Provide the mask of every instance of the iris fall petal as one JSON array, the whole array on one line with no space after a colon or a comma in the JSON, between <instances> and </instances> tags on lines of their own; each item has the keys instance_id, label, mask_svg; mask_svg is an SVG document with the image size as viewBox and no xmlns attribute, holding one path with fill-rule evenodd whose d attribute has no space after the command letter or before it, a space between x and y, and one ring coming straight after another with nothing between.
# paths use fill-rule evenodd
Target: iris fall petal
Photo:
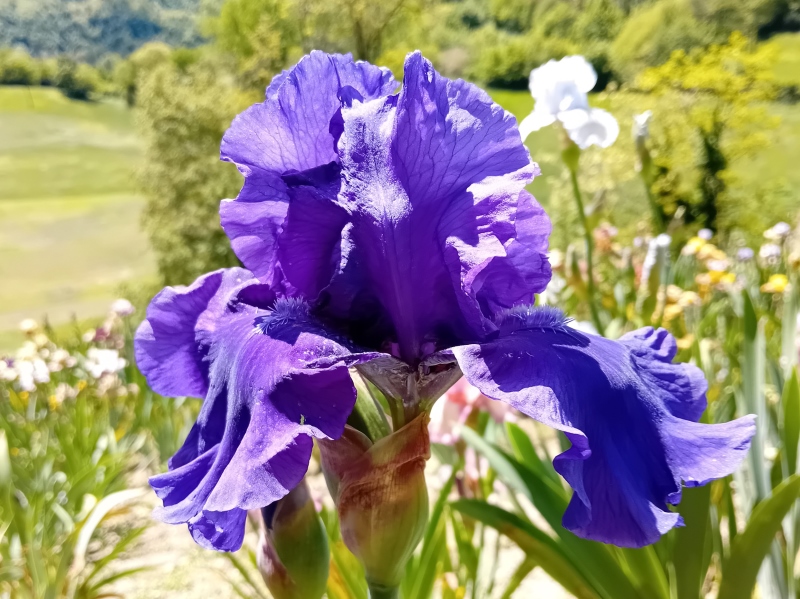
<instances>
[{"instance_id":1,"label":"iris fall petal","mask_svg":"<svg viewBox=\"0 0 800 599\"><path fill-rule=\"evenodd\" d=\"M661 535L682 522L679 515L666 507L680 500L681 481L692 487L732 473L746 455L755 427L752 415L724 424L707 425L696 422L705 408L705 382L699 370L693 365L672 363L676 350L675 340L665 330L642 329L615 341L571 330L557 310L535 309L506 317L500 336L495 341L452 349L467 379L489 397L507 402L520 411L565 433L573 447L555 458L554 466L575 491L563 520L564 526L581 537L627 547L638 547L655 542Z\"/></svg>"}]
</instances>

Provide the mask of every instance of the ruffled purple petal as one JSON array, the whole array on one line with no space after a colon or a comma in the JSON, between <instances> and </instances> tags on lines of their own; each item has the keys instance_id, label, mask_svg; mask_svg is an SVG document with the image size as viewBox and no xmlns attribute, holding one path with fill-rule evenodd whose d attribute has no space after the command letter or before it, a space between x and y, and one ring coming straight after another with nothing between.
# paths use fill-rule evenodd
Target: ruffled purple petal
<instances>
[{"instance_id":1,"label":"ruffled purple petal","mask_svg":"<svg viewBox=\"0 0 800 599\"><path fill-rule=\"evenodd\" d=\"M627 547L639 547L657 541L661 535L681 523L680 516L667 508L680 500L681 481L692 487L732 473L745 456L755 429L753 415L715 426L695 422L705 409L705 383L699 369L689 364L673 364L675 341L666 331L644 328L615 341L569 329L559 311L547 309L516 310L504 318L497 340L452 349L467 379L489 397L505 401L522 412L565 433L573 446L554 460L554 466L575 491L563 520L564 526L581 537Z\"/></svg>"},{"instance_id":2,"label":"ruffled purple petal","mask_svg":"<svg viewBox=\"0 0 800 599\"><path fill-rule=\"evenodd\" d=\"M242 262L261 280L270 285L278 285L287 274L281 271L277 254L280 239L291 216L287 212L294 195L283 176L315 169L338 161L335 149L338 132L331 132L331 120L338 116L344 98L348 101L352 98L371 99L387 95L397 86L389 71L360 61L354 61L350 55L330 55L315 50L291 69L277 76L267 89L265 102L254 105L236 117L222 140L221 159L235 163L245 177L245 183L237 199L223 201L220 212L222 225L231 240L233 249ZM335 217L328 225L338 235L342 229ZM337 172L336 184L328 197L332 201L339 189ZM331 211L322 206L323 215L330 215ZM287 240L283 245L291 245L293 240Z\"/></svg>"},{"instance_id":3,"label":"ruffled purple petal","mask_svg":"<svg viewBox=\"0 0 800 599\"><path fill-rule=\"evenodd\" d=\"M139 327L135 336L135 356L138 367L145 376L151 388L162 395L204 397L208 389L208 364L206 359L211 335L215 330L219 319L225 312L232 292L241 284L254 278L248 270L238 268L220 270L204 275L187 287L167 287L157 294L147 308L146 318Z\"/></svg>"},{"instance_id":4,"label":"ruffled purple petal","mask_svg":"<svg viewBox=\"0 0 800 599\"><path fill-rule=\"evenodd\" d=\"M537 170L520 138L514 119L473 84L442 78L418 52L407 57L400 95L343 108L344 130L339 142L344 181L339 200L351 215L341 243L342 269L329 288L331 310L347 318L362 317L366 307L378 307L385 321L376 327L381 336L395 337L403 359L411 362L425 354L425 346L480 337L494 328L482 308L507 308L523 300L531 302L535 293L543 289L550 274L545 255L550 222L525 189ZM522 229L530 230L530 235L520 235Z\"/></svg>"},{"instance_id":5,"label":"ruffled purple petal","mask_svg":"<svg viewBox=\"0 0 800 599\"><path fill-rule=\"evenodd\" d=\"M209 390L196 423L182 448L170 462L170 471L149 481L164 504L156 513L157 518L172 524L187 523L196 541L203 546L231 552L241 545L246 511L266 506L286 495L305 475L312 448L312 438L336 438L341 435L355 401L356 393L347 366L374 358L373 354L353 354L311 317L305 304L295 300L277 300L271 310L241 305L243 298L258 298L260 285L241 287L232 301L236 307L219 321L209 351Z\"/></svg>"},{"instance_id":6,"label":"ruffled purple petal","mask_svg":"<svg viewBox=\"0 0 800 599\"><path fill-rule=\"evenodd\" d=\"M354 61L350 55L329 54L319 51L314 51L301 59L293 68L278 75L267 90L265 102L252 106L236 117L222 140L221 157L236 164L246 175L249 168L256 168L279 176L286 173L304 171L336 160L335 146L329 130L330 122L341 106L340 96L344 88L353 88L364 100L389 95L397 85L388 69L377 67L362 61Z\"/></svg>"}]
</instances>

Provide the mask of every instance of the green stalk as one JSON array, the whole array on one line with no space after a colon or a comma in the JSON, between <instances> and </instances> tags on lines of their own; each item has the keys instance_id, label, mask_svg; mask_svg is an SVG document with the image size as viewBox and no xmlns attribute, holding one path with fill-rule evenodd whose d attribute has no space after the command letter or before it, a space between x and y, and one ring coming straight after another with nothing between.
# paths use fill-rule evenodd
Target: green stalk
<instances>
[{"instance_id":1,"label":"green stalk","mask_svg":"<svg viewBox=\"0 0 800 599\"><path fill-rule=\"evenodd\" d=\"M368 582L369 595L369 599L400 599L400 591L399 587L386 587L374 584Z\"/></svg>"},{"instance_id":2,"label":"green stalk","mask_svg":"<svg viewBox=\"0 0 800 599\"><path fill-rule=\"evenodd\" d=\"M653 196L651 185L643 174L642 178L652 215L654 231L656 235L666 232L666 227L660 207L654 195Z\"/></svg>"},{"instance_id":3,"label":"green stalk","mask_svg":"<svg viewBox=\"0 0 800 599\"><path fill-rule=\"evenodd\" d=\"M578 209L579 215L583 229L586 249L588 302L593 323L599 335L604 335L604 328L601 322L599 312L596 303L596 290L594 280L593 245L592 232L586 215L581 192L579 186L577 176L577 164L571 166L570 161L566 161L568 167L574 195Z\"/></svg>"}]
</instances>

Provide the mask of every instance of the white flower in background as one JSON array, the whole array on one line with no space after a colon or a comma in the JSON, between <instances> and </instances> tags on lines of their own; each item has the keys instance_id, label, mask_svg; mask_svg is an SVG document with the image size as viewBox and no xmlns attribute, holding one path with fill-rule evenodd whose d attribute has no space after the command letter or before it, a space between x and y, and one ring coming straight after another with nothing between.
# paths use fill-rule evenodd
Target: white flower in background
<instances>
[{"instance_id":1,"label":"white flower in background","mask_svg":"<svg viewBox=\"0 0 800 599\"><path fill-rule=\"evenodd\" d=\"M643 286L648 283L655 267L660 277L661 273L664 269L669 259L669 250L672 240L671 236L667 234L660 234L649 242L648 249L642 268L641 280Z\"/></svg>"},{"instance_id":2,"label":"white flower in background","mask_svg":"<svg viewBox=\"0 0 800 599\"><path fill-rule=\"evenodd\" d=\"M61 405L65 400L77 398L78 390L63 382L58 384L54 393L51 398L51 407L56 407Z\"/></svg>"},{"instance_id":3,"label":"white flower in background","mask_svg":"<svg viewBox=\"0 0 800 599\"><path fill-rule=\"evenodd\" d=\"M84 367L89 375L96 379L101 378L103 374L113 374L123 369L126 365L126 360L120 357L118 351L109 349L90 348L87 352Z\"/></svg>"},{"instance_id":4,"label":"white flower in background","mask_svg":"<svg viewBox=\"0 0 800 599\"><path fill-rule=\"evenodd\" d=\"M27 335L33 333L38 330L39 326L36 320L29 318L22 320L19 324L19 328L21 332Z\"/></svg>"},{"instance_id":5,"label":"white flower in background","mask_svg":"<svg viewBox=\"0 0 800 599\"><path fill-rule=\"evenodd\" d=\"M551 60L530 73L529 87L535 102L534 110L518 125L523 140L532 132L559 121L563 126L572 141L582 149L595 145L605 148L613 144L619 133L619 125L612 115L605 110L589 107L587 94L596 84L597 76L591 64L583 56L570 56L557 61Z\"/></svg>"},{"instance_id":6,"label":"white flower in background","mask_svg":"<svg viewBox=\"0 0 800 599\"><path fill-rule=\"evenodd\" d=\"M764 232L764 237L771 241L781 241L787 238L791 232L791 227L788 223L780 222L775 225Z\"/></svg>"},{"instance_id":7,"label":"white flower in background","mask_svg":"<svg viewBox=\"0 0 800 599\"><path fill-rule=\"evenodd\" d=\"M17 360L31 360L39 356L39 347L32 341L29 340L24 342L22 346L18 349L15 356Z\"/></svg>"},{"instance_id":8,"label":"white flower in background","mask_svg":"<svg viewBox=\"0 0 800 599\"><path fill-rule=\"evenodd\" d=\"M37 384L42 384L50 381L50 373L45 362L39 358L35 358L31 360L19 360L14 363L14 367L17 373L17 384L22 391L33 392L36 388Z\"/></svg>"},{"instance_id":9,"label":"white flower in background","mask_svg":"<svg viewBox=\"0 0 800 599\"><path fill-rule=\"evenodd\" d=\"M111 305L110 309L112 313L117 315L121 317L126 317L131 315L135 313L135 308L132 303L128 299L121 298L114 301Z\"/></svg>"},{"instance_id":10,"label":"white flower in background","mask_svg":"<svg viewBox=\"0 0 800 599\"><path fill-rule=\"evenodd\" d=\"M751 248L747 247L741 247L737 252L737 260L741 262L748 262L754 258L754 252Z\"/></svg>"},{"instance_id":11,"label":"white flower in background","mask_svg":"<svg viewBox=\"0 0 800 599\"><path fill-rule=\"evenodd\" d=\"M653 114L651 110L646 110L646 111L633 117L632 132L632 137L637 145L642 144L649 138L649 124L652 118Z\"/></svg>"},{"instance_id":12,"label":"white flower in background","mask_svg":"<svg viewBox=\"0 0 800 599\"><path fill-rule=\"evenodd\" d=\"M759 257L768 264L776 264L780 260L782 252L781 247L773 243L769 243L762 245L759 251Z\"/></svg>"},{"instance_id":13,"label":"white flower in background","mask_svg":"<svg viewBox=\"0 0 800 599\"><path fill-rule=\"evenodd\" d=\"M709 229L705 228L698 230L697 237L698 237L706 241L710 241L712 239L713 235L713 231Z\"/></svg>"},{"instance_id":14,"label":"white flower in background","mask_svg":"<svg viewBox=\"0 0 800 599\"><path fill-rule=\"evenodd\" d=\"M0 381L4 381L9 382L16 380L17 376L17 372L9 362L5 360L0 360Z\"/></svg>"},{"instance_id":15,"label":"white flower in background","mask_svg":"<svg viewBox=\"0 0 800 599\"><path fill-rule=\"evenodd\" d=\"M50 354L50 359L48 363L48 367L51 372L58 372L64 369L65 367L70 368L76 365L76 360L70 355L68 351L62 348L58 348Z\"/></svg>"},{"instance_id":16,"label":"white flower in background","mask_svg":"<svg viewBox=\"0 0 800 599\"><path fill-rule=\"evenodd\" d=\"M706 265L709 271L723 272L727 271L730 264L727 259L713 259L706 262Z\"/></svg>"}]
</instances>

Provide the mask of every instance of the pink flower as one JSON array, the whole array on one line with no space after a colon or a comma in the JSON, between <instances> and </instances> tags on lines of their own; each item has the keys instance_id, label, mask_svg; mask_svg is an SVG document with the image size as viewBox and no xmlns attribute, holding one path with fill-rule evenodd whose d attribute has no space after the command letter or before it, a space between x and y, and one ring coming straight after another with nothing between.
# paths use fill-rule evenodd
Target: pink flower
<instances>
[{"instance_id":1,"label":"pink flower","mask_svg":"<svg viewBox=\"0 0 800 599\"><path fill-rule=\"evenodd\" d=\"M511 408L506 404L492 400L482 394L463 377L440 399L434 405L431 411L431 420L429 426L430 440L435 443L450 444L455 443L460 437L460 430L474 411L486 410L496 422L503 422L509 415Z\"/></svg>"}]
</instances>

